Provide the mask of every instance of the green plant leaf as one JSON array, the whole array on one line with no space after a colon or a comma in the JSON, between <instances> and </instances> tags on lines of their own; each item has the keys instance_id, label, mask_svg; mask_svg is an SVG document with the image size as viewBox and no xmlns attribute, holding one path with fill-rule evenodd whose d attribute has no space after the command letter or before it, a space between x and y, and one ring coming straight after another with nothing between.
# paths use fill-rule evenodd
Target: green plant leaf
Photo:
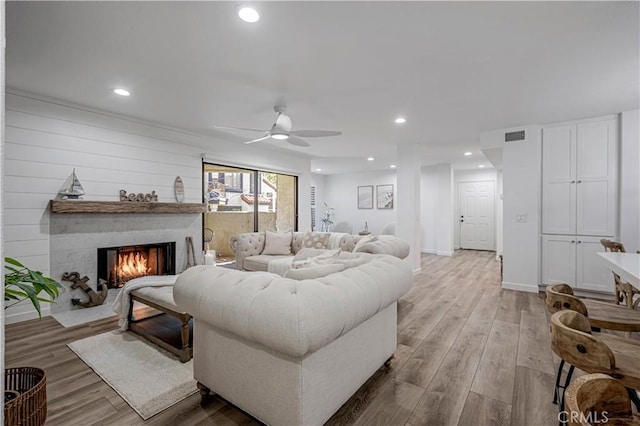
<instances>
[{"instance_id":1,"label":"green plant leaf","mask_svg":"<svg viewBox=\"0 0 640 426\"><path fill-rule=\"evenodd\" d=\"M22 283L21 283L14 284L25 292L32 303L38 313L40 319L41 317L40 304L37 295L32 286Z\"/></svg>"},{"instance_id":2,"label":"green plant leaf","mask_svg":"<svg viewBox=\"0 0 640 426\"><path fill-rule=\"evenodd\" d=\"M18 261L14 259L9 257L5 257L5 262L22 268L25 268L25 266L21 263Z\"/></svg>"},{"instance_id":3,"label":"green plant leaf","mask_svg":"<svg viewBox=\"0 0 640 426\"><path fill-rule=\"evenodd\" d=\"M4 300L19 300L23 299L27 297L27 294L21 291L8 288L5 288L5 295Z\"/></svg>"}]
</instances>

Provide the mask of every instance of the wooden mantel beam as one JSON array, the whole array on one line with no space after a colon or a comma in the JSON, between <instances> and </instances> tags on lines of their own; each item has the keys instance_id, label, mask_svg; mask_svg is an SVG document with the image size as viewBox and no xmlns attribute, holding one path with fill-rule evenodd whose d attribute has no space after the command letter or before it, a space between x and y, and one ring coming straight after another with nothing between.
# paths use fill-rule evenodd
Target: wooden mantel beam
<instances>
[{"instance_id":1,"label":"wooden mantel beam","mask_svg":"<svg viewBox=\"0 0 640 426\"><path fill-rule=\"evenodd\" d=\"M50 200L50 209L51 213L78 213L101 214L124 214L128 213L151 214L193 214L204 213L206 210L206 205L197 203L172 203L150 202L90 201L78 200Z\"/></svg>"}]
</instances>

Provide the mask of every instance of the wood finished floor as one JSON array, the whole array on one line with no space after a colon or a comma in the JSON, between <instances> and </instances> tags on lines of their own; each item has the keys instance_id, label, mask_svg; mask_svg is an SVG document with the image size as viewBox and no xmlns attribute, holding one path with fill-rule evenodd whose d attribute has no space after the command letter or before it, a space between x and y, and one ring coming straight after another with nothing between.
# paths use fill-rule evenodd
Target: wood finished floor
<instances>
[{"instance_id":1,"label":"wood finished floor","mask_svg":"<svg viewBox=\"0 0 640 426\"><path fill-rule=\"evenodd\" d=\"M528 425L557 425L557 407L551 404L556 361L550 349L547 318L543 295L501 290L498 263L493 252L457 251L453 257L422 255L422 273L415 277L412 289L399 301L398 322L398 345L393 366L389 371L377 371L329 421L330 425ZM114 318L66 329L49 317L37 323L32 321L7 326L5 332L5 367L36 366L46 369L48 378L48 425L235 425L258 424L254 419L218 397L201 408L199 395L194 395L145 422L104 382L66 346L69 342L118 328Z\"/></svg>"}]
</instances>

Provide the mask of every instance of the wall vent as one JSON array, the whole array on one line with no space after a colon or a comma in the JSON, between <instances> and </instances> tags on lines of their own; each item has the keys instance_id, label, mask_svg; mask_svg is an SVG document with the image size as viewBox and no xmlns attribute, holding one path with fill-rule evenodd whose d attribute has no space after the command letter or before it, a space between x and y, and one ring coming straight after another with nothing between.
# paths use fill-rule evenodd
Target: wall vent
<instances>
[{"instance_id":1,"label":"wall vent","mask_svg":"<svg viewBox=\"0 0 640 426\"><path fill-rule=\"evenodd\" d=\"M526 131L523 130L519 131L509 132L505 133L505 142L508 142L525 140L525 132Z\"/></svg>"}]
</instances>

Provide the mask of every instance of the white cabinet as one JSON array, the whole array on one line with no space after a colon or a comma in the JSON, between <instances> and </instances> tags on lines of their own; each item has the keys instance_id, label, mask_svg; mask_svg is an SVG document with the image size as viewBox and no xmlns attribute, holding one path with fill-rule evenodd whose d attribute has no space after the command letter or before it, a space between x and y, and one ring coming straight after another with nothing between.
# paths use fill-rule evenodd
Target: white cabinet
<instances>
[{"instance_id":1,"label":"white cabinet","mask_svg":"<svg viewBox=\"0 0 640 426\"><path fill-rule=\"evenodd\" d=\"M550 234L598 236L616 236L617 216L617 122L615 117L543 127L542 144L542 234Z\"/></svg>"},{"instance_id":2,"label":"white cabinet","mask_svg":"<svg viewBox=\"0 0 640 426\"><path fill-rule=\"evenodd\" d=\"M578 289L613 293L614 286L611 271L596 253L603 250L598 237L573 236L561 235L542 235L542 283L547 285L558 283L566 283Z\"/></svg>"}]
</instances>

